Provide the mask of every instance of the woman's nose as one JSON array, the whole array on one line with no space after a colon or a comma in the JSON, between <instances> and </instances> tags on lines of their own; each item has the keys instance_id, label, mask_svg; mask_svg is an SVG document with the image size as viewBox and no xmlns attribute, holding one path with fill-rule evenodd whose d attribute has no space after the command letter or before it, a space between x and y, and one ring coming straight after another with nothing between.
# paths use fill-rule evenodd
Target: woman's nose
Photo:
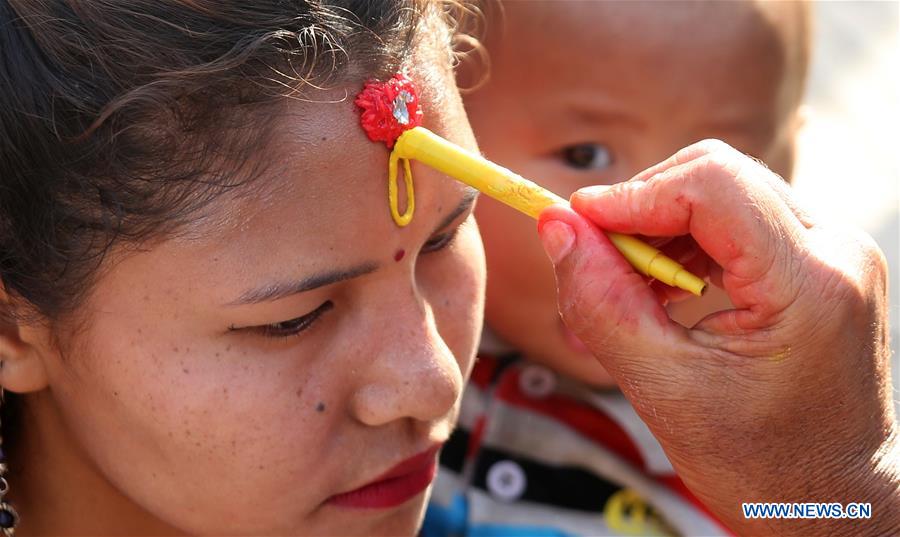
<instances>
[{"instance_id":1,"label":"woman's nose","mask_svg":"<svg viewBox=\"0 0 900 537\"><path fill-rule=\"evenodd\" d=\"M464 378L457 359L439 333L431 309L420 301L415 314L396 319L389 334L385 334L366 369L365 379L355 391L352 401L352 412L359 421L370 426L381 426L396 420L408 418L425 422L441 419L451 411L463 388Z\"/></svg>"}]
</instances>

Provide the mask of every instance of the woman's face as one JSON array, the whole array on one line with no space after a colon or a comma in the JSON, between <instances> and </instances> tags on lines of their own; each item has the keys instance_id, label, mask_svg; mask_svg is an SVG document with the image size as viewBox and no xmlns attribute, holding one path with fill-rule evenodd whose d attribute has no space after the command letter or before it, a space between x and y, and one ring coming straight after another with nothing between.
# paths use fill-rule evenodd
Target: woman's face
<instances>
[{"instance_id":1,"label":"woman's face","mask_svg":"<svg viewBox=\"0 0 900 537\"><path fill-rule=\"evenodd\" d=\"M460 394L472 364L482 320L484 272L482 247L472 215L473 192L436 172L414 164L416 212L411 224L401 229L391 220L386 193L387 149L364 138L349 88L320 96L322 103L294 102L271 128L275 138L264 159L265 169L254 183L221 199L180 238L164 241L110 263L81 309L85 327L64 341L62 354L49 346L43 350L53 404L85 458L121 493L159 519L185 532L209 534L413 534L421 518L435 458L434 448L447 438L454 423ZM426 126L466 147L475 145L455 91L440 95L422 91Z\"/></svg>"}]
</instances>

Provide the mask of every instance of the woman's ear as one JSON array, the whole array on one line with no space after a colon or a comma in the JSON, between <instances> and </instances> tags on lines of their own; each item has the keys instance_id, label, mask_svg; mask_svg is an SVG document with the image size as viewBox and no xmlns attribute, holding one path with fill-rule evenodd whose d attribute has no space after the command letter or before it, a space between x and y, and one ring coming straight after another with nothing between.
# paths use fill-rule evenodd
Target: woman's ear
<instances>
[{"instance_id":1,"label":"woman's ear","mask_svg":"<svg viewBox=\"0 0 900 537\"><path fill-rule=\"evenodd\" d=\"M15 315L10 315L14 306L4 288L0 285L0 356L0 386L9 392L20 393L38 391L46 388L48 381L42 353L43 347L40 342L47 341L48 329L40 324L25 324L19 321Z\"/></svg>"}]
</instances>

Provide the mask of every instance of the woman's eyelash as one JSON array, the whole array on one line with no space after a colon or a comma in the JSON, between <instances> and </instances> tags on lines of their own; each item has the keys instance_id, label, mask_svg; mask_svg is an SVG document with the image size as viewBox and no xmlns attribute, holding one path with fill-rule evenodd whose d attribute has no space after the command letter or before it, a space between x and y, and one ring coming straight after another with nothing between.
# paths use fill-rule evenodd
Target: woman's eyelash
<instances>
[{"instance_id":1,"label":"woman's eyelash","mask_svg":"<svg viewBox=\"0 0 900 537\"><path fill-rule=\"evenodd\" d=\"M421 249L421 253L429 253L441 250L445 248L451 244L456 236L459 229L459 227L453 228L453 230L433 238L426 242Z\"/></svg>"},{"instance_id":2,"label":"woman's eyelash","mask_svg":"<svg viewBox=\"0 0 900 537\"><path fill-rule=\"evenodd\" d=\"M285 321L264 325L248 327L243 330L248 330L270 338L282 338L297 335L311 327L323 314L332 309L334 305L332 301L328 300L311 312L305 315ZM242 329L231 328L234 330L242 330Z\"/></svg>"},{"instance_id":3,"label":"woman's eyelash","mask_svg":"<svg viewBox=\"0 0 900 537\"><path fill-rule=\"evenodd\" d=\"M229 331L251 331L270 338L282 338L297 335L311 327L322 315L334 307L333 301L328 300L308 314L289 320L271 324L239 328L233 326L229 327ZM449 246L457 235L459 227L437 236L426 242L421 249L421 253L429 253L441 250Z\"/></svg>"}]
</instances>

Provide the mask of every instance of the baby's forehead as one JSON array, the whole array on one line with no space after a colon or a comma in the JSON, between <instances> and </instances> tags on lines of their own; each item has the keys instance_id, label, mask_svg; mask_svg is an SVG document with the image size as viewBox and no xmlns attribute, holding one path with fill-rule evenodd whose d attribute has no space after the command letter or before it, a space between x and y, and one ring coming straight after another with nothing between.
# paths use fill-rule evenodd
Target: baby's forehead
<instances>
[{"instance_id":1,"label":"baby's forehead","mask_svg":"<svg viewBox=\"0 0 900 537\"><path fill-rule=\"evenodd\" d=\"M487 48L494 58L493 76L506 91L529 92L524 86L548 90L532 92L537 100L558 100L560 92L630 93L636 87L642 92L655 91L663 99L674 97L688 86L715 93L719 99L734 98L739 94L751 96L772 96L766 102L788 109L800 103L806 74L808 6L795 2L714 1L709 2L559 2L530 1L508 3L493 36L488 35Z\"/></svg>"},{"instance_id":2,"label":"baby's forehead","mask_svg":"<svg viewBox=\"0 0 900 537\"><path fill-rule=\"evenodd\" d=\"M773 51L783 56L789 56L792 64L804 59L800 53L806 48L808 8L803 2L738 0L732 1L649 2L641 1L617 2L559 2L539 0L507 3L496 34L503 34L504 49L507 53L523 46L555 48L557 52L575 55L591 54L598 56L610 53L639 55L643 51L652 50L656 57L701 54L710 47L760 50L755 59L765 62ZM510 60L528 63L536 58L533 54L504 54Z\"/></svg>"}]
</instances>

